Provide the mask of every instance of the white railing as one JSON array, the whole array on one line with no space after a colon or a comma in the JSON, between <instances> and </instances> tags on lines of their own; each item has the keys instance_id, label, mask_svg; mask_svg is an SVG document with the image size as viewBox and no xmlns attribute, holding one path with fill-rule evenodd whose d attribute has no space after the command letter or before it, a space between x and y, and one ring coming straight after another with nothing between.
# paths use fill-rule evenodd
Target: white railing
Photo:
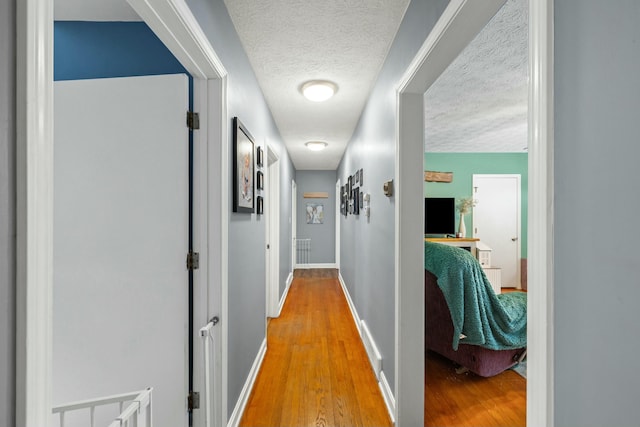
<instances>
[{"instance_id":1,"label":"white railing","mask_svg":"<svg viewBox=\"0 0 640 427\"><path fill-rule=\"evenodd\" d=\"M210 369L212 357L213 337L211 334L211 330L218 322L218 318L214 316L208 324L199 330L201 338L203 339L204 363L204 376L205 380L204 393L204 422L205 427L211 427L213 418L212 419L211 403L212 397L211 390L212 386L211 369Z\"/></svg>"},{"instance_id":2,"label":"white railing","mask_svg":"<svg viewBox=\"0 0 640 427\"><path fill-rule=\"evenodd\" d=\"M71 411L87 410L91 427L95 427L95 411L97 407L116 404L119 404L119 414L107 427L152 427L152 387L145 390L133 392L76 402L55 407L52 410L53 414L59 414L60 423L60 427L65 427L65 415ZM139 426L139 422L142 417L145 423ZM144 417L140 416L144 413ZM124 405L129 402L127 406Z\"/></svg>"},{"instance_id":3,"label":"white railing","mask_svg":"<svg viewBox=\"0 0 640 427\"><path fill-rule=\"evenodd\" d=\"M297 249L297 264L300 265L309 264L310 262L311 245L311 241L310 237L305 239L296 239Z\"/></svg>"}]
</instances>

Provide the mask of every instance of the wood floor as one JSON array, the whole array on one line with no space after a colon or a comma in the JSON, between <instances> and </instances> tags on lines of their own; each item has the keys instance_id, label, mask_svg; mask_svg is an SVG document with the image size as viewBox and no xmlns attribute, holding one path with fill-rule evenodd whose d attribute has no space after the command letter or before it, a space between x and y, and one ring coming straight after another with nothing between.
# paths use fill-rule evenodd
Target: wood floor
<instances>
[{"instance_id":1,"label":"wood floor","mask_svg":"<svg viewBox=\"0 0 640 427\"><path fill-rule=\"evenodd\" d=\"M296 271L288 296L280 317L269 322L267 337L267 352L240 425L248 427L303 426L373 426L380 427L392 425L382 396L334 270L324 271Z\"/></svg>"},{"instance_id":2,"label":"wood floor","mask_svg":"<svg viewBox=\"0 0 640 427\"><path fill-rule=\"evenodd\" d=\"M339 283L336 270L296 270L293 282L280 317L269 321L267 337L267 352L240 425L245 427L308 426L388 426L392 425L374 375ZM511 370L491 378L483 378L471 373L456 374L453 363L434 353L429 352L426 359L425 376L425 426L465 426L469 427L484 426L520 427L526 424L526 380Z\"/></svg>"},{"instance_id":3,"label":"wood floor","mask_svg":"<svg viewBox=\"0 0 640 427\"><path fill-rule=\"evenodd\" d=\"M464 426L469 427L522 427L526 425L526 380L514 371L508 370L494 377L484 378L471 373L458 374L454 371L456 367L452 362L433 352L427 352L425 375L425 426L450 427Z\"/></svg>"}]
</instances>

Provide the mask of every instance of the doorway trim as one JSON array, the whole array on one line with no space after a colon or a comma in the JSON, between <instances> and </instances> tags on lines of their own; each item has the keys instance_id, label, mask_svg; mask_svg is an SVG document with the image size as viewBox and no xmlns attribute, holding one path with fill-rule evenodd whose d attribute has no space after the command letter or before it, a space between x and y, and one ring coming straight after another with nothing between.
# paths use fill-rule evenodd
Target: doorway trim
<instances>
[{"instance_id":1,"label":"doorway trim","mask_svg":"<svg viewBox=\"0 0 640 427\"><path fill-rule=\"evenodd\" d=\"M17 179L16 382L16 425L48 425L52 404L52 355L53 210L53 3L47 0L24 0L17 3L17 90L16 110L17 156L16 163ZM201 242L201 250L208 249L202 282L207 283L209 294L217 289L220 295L220 316L226 320L228 263L228 144L219 143L227 140L227 73L184 0L127 0L130 4L192 76L197 92L205 88L206 100L196 97L195 102L202 107L208 106L207 132L196 132L193 138L199 138L203 146L216 147L205 156L208 168L201 167L195 178L199 185L196 196L200 209L194 225L199 232L206 232L207 242ZM221 350L220 401L214 404L218 408L216 425L226 425L227 353ZM227 329L223 320L219 348L226 349ZM208 170L219 171L215 176L208 175ZM217 203L205 203L214 199ZM205 306L201 310L212 309Z\"/></svg>"},{"instance_id":2,"label":"doorway trim","mask_svg":"<svg viewBox=\"0 0 640 427\"><path fill-rule=\"evenodd\" d=\"M266 263L267 305L266 309L267 317L275 318L279 317L279 281L280 229L280 166L279 157L277 153L271 145L266 144L267 159L266 188L266 218L267 236Z\"/></svg>"},{"instance_id":3,"label":"doorway trim","mask_svg":"<svg viewBox=\"0 0 640 427\"><path fill-rule=\"evenodd\" d=\"M397 89L395 191L395 282L396 378L395 385L397 426L424 425L424 326L416 328L407 325L424 325L424 288L414 284L423 282L423 241L421 233L417 233L424 216L422 199L415 196L423 193L424 94L428 88L501 7L505 0L478 2L471 0L452 0L443 13L405 73ZM533 285L529 288L528 337L527 425L553 425L553 228L553 0L529 1L529 222L528 256L529 280Z\"/></svg>"}]
</instances>

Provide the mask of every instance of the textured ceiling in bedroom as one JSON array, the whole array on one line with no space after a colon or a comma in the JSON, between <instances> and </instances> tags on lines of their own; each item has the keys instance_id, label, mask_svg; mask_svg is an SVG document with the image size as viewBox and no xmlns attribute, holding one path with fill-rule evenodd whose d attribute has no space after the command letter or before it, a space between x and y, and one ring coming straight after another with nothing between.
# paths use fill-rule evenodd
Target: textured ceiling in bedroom
<instances>
[{"instance_id":1,"label":"textured ceiling in bedroom","mask_svg":"<svg viewBox=\"0 0 640 427\"><path fill-rule=\"evenodd\" d=\"M527 146L527 71L528 49L528 0L507 0L504 6L425 94L425 152L524 152Z\"/></svg>"}]
</instances>

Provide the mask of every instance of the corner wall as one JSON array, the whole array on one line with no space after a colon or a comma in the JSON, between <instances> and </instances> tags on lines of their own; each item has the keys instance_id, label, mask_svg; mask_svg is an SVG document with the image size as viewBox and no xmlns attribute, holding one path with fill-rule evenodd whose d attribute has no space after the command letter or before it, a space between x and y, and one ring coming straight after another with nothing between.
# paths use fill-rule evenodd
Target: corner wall
<instances>
[{"instance_id":1,"label":"corner wall","mask_svg":"<svg viewBox=\"0 0 640 427\"><path fill-rule=\"evenodd\" d=\"M335 238L336 234L335 213L336 194L335 196L336 171L296 171L297 197L297 221L296 230L298 239L311 238L311 250L309 262L313 264L335 264ZM321 224L307 222L307 204L323 205L323 220ZM328 198L304 198L304 193L309 192L328 192Z\"/></svg>"},{"instance_id":2,"label":"corner wall","mask_svg":"<svg viewBox=\"0 0 640 427\"><path fill-rule=\"evenodd\" d=\"M556 0L554 10L555 41L554 67L555 151L554 178L554 359L554 396L555 426L629 426L638 424L637 386L640 381L640 372L634 368L634 356L640 352L640 339L634 331L639 322L640 280L638 270L638 217L640 210L638 163L640 156L638 125L640 114L640 4L637 0L618 0L607 2L596 0Z\"/></svg>"},{"instance_id":3,"label":"corner wall","mask_svg":"<svg viewBox=\"0 0 640 427\"><path fill-rule=\"evenodd\" d=\"M383 370L389 384L395 384L395 248L394 243L395 199L386 197L382 190L383 183L395 177L396 108L396 88L403 74L447 5L447 0L428 1L412 1L409 6L354 133L337 171L337 176L343 186L348 176L362 167L364 178L363 190L371 195L371 212L369 220L362 216L342 216L340 226L341 233L340 262L342 276L359 315L366 323L383 357Z\"/></svg>"},{"instance_id":4,"label":"corner wall","mask_svg":"<svg viewBox=\"0 0 640 427\"><path fill-rule=\"evenodd\" d=\"M16 275L16 219L15 215L16 203L16 131L15 123L16 115L16 26L16 5L15 0L0 1L0 425L10 426L15 425L15 363L16 337L15 333Z\"/></svg>"}]
</instances>

